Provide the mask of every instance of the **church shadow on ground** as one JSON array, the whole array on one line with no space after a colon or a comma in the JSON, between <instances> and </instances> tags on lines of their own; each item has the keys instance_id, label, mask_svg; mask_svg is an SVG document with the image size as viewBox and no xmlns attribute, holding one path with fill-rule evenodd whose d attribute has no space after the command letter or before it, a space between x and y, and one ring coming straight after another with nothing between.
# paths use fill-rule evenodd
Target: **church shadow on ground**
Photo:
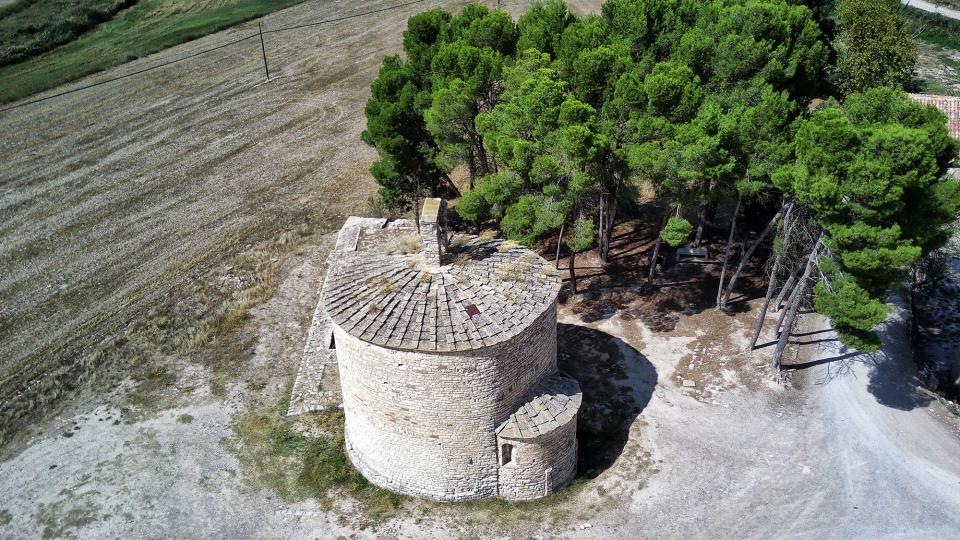
<instances>
[{"instance_id":1,"label":"church shadow on ground","mask_svg":"<svg viewBox=\"0 0 960 540\"><path fill-rule=\"evenodd\" d=\"M627 442L631 426L650 400L657 381L657 370L640 352L619 338L592 328L560 323L558 327L558 367L578 380L583 394L583 399L578 419L578 478L594 478L613 464L623 452Z\"/></svg>"}]
</instances>

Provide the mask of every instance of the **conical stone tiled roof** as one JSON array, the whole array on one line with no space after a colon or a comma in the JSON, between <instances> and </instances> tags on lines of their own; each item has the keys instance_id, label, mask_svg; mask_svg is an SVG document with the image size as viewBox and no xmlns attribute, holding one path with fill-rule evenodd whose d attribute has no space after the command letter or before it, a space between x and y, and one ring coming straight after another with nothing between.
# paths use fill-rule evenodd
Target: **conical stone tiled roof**
<instances>
[{"instance_id":1,"label":"conical stone tiled roof","mask_svg":"<svg viewBox=\"0 0 960 540\"><path fill-rule=\"evenodd\" d=\"M323 301L330 318L349 334L376 345L398 349L424 351L463 351L494 345L515 336L554 303L560 288L560 277L551 264L530 250L504 240L463 236L454 241L443 256L441 265L430 264L421 253L393 254L381 242L369 241L368 248L350 252L336 252L324 289Z\"/></svg>"}]
</instances>

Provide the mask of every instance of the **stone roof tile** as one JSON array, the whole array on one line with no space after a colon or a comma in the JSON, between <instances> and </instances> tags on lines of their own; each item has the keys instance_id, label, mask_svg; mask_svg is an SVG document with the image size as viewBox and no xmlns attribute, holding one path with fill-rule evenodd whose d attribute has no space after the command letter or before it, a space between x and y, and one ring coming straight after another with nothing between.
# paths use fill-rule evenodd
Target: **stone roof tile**
<instances>
[{"instance_id":1,"label":"stone roof tile","mask_svg":"<svg viewBox=\"0 0 960 540\"><path fill-rule=\"evenodd\" d=\"M539 437L566 424L576 416L582 401L582 395L578 382L566 375L559 372L540 381L530 392L521 406L504 422L497 429L497 433L501 438L516 439L531 439Z\"/></svg>"}]
</instances>

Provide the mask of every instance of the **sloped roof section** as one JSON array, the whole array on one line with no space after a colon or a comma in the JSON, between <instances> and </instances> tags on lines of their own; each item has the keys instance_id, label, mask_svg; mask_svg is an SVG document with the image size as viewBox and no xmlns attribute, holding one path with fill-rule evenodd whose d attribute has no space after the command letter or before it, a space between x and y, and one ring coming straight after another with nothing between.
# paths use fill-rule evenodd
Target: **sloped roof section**
<instances>
[{"instance_id":1,"label":"sloped roof section","mask_svg":"<svg viewBox=\"0 0 960 540\"><path fill-rule=\"evenodd\" d=\"M358 233L354 250L333 251L323 291L323 301L330 318L345 331L364 341L388 348L423 351L464 351L493 345L514 337L554 303L562 281L551 264L530 250L504 240L463 235L453 241L439 267L428 264L419 249L416 229L406 224L394 227L371 223Z\"/></svg>"},{"instance_id":2,"label":"sloped roof section","mask_svg":"<svg viewBox=\"0 0 960 540\"><path fill-rule=\"evenodd\" d=\"M934 105L947 116L947 125L949 132L952 137L960 139L960 97L923 94L910 94L910 97L917 102L928 105Z\"/></svg>"},{"instance_id":3,"label":"sloped roof section","mask_svg":"<svg viewBox=\"0 0 960 540\"><path fill-rule=\"evenodd\" d=\"M497 434L502 438L526 440L537 438L559 428L576 417L582 401L582 394L578 382L560 372L544 379L535 386L524 402L497 430Z\"/></svg>"}]
</instances>

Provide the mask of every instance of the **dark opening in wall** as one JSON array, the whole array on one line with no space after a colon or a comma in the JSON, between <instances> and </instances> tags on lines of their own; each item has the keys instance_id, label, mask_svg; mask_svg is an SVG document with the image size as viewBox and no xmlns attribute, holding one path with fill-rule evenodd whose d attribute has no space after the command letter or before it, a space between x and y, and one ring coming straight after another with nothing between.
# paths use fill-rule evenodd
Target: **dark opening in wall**
<instances>
[{"instance_id":1,"label":"dark opening in wall","mask_svg":"<svg viewBox=\"0 0 960 540\"><path fill-rule=\"evenodd\" d=\"M501 448L501 465L506 465L512 461L513 455L513 445L507 444L503 444Z\"/></svg>"},{"instance_id":2,"label":"dark opening in wall","mask_svg":"<svg viewBox=\"0 0 960 540\"><path fill-rule=\"evenodd\" d=\"M335 340L333 333L331 333L329 347L327 348L332 349L336 349Z\"/></svg>"}]
</instances>

